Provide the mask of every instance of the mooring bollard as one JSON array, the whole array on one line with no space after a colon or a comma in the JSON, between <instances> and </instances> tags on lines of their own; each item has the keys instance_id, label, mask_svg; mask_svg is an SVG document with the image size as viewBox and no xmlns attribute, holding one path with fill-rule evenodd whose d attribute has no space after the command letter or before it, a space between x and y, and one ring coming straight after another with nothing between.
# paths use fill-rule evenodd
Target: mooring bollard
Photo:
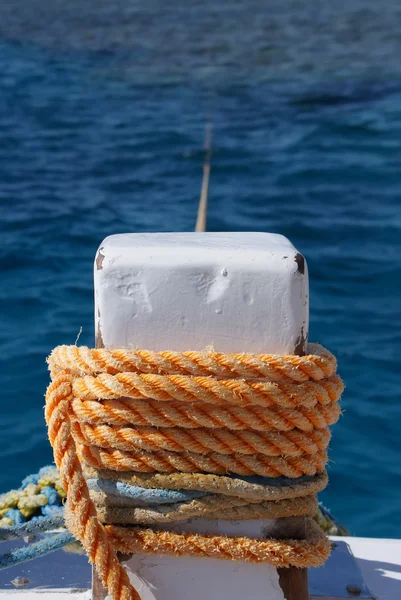
<instances>
[{"instance_id":1,"label":"mooring bollard","mask_svg":"<svg viewBox=\"0 0 401 600\"><path fill-rule=\"evenodd\" d=\"M108 237L100 246L94 263L96 347L115 348L141 348L155 351L166 350L202 350L211 346L215 351L288 354L304 354L307 339L309 306L307 268L303 257L286 238L280 235L263 233L165 233L161 234L127 234ZM277 569L270 565L205 559L136 554L127 561L131 579L143 600L241 600L245 598L275 600L305 600L309 599L306 569ZM174 524L173 531L188 531L264 538L273 532L275 537L290 538L299 529L300 519L290 519L233 521L193 519ZM105 598L107 594L94 572L93 579L93 599L98 600Z\"/></svg>"}]
</instances>

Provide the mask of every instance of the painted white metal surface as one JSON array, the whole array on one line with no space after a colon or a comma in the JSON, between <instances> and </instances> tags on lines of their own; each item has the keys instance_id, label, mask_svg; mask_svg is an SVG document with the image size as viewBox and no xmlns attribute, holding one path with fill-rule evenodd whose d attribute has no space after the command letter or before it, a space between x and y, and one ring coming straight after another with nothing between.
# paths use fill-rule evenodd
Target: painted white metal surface
<instances>
[{"instance_id":1,"label":"painted white metal surface","mask_svg":"<svg viewBox=\"0 0 401 600\"><path fill-rule=\"evenodd\" d=\"M308 279L306 263L291 243L281 235L262 233L164 233L160 234L127 234L108 237L100 246L95 263L96 328L108 348L134 346L156 350L171 350L202 349L212 344L217 351L229 351L290 353L307 337L309 308L308 303Z\"/></svg>"},{"instance_id":2,"label":"painted white metal surface","mask_svg":"<svg viewBox=\"0 0 401 600\"><path fill-rule=\"evenodd\" d=\"M395 539L387 539L340 537L334 537L330 539L342 542L346 542L350 547L365 581L378 600L400 600L401 596L401 540ZM51 600L90 600L92 593L88 590L84 591L71 589L54 589L43 588L34 590L14 590L0 591L0 599L10 597L14 600L37 600L43 596L47 597ZM237 565L240 571L240 577L248 586L243 597L252 600L269 600L270 597L265 589L259 595L251 593L249 586L249 581L243 573L241 565ZM171 564L163 579L163 590L166 581L177 584L177 573ZM189 588L188 598L193 599L193 590L197 588L199 580L195 579L188 582ZM208 581L212 584L215 578L213 569L206 576ZM160 595L165 600L176 596L167 592ZM218 578L219 583L230 584L229 578L226 574L226 579ZM214 561L216 568L221 566L223 561ZM222 590L218 600L224 599ZM337 573L333 572L329 576L335 578ZM213 598L207 594L206 598ZM326 600L322 596L321 600Z\"/></svg>"},{"instance_id":3,"label":"painted white metal surface","mask_svg":"<svg viewBox=\"0 0 401 600\"><path fill-rule=\"evenodd\" d=\"M175 233L171 234L131 234L111 236L101 244L95 262L96 334L105 347L139 347L148 349L199 350L212 345L218 351L232 351L290 353L303 350L308 328L308 279L306 263L291 243L281 235L261 233ZM277 571L273 567L202 559L136 555L129 562L132 579L143 600L199 600L241 600L248 596L270 600L283 600L283 593L279 585ZM263 536L272 524L271 520L236 522L194 520L174 525L176 530L193 530L235 535Z\"/></svg>"},{"instance_id":4,"label":"painted white metal surface","mask_svg":"<svg viewBox=\"0 0 401 600\"><path fill-rule=\"evenodd\" d=\"M362 538L358 537L353 538L333 537L333 540L345 541L349 544L366 583L378 600L401 600L401 540L395 539Z\"/></svg>"}]
</instances>

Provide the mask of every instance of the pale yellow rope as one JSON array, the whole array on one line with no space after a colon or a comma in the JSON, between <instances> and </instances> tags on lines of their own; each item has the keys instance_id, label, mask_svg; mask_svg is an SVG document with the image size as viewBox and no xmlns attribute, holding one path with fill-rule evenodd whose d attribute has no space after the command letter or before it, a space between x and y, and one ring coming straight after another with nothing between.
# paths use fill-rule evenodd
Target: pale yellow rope
<instances>
[{"instance_id":1,"label":"pale yellow rope","mask_svg":"<svg viewBox=\"0 0 401 600\"><path fill-rule=\"evenodd\" d=\"M102 479L127 483L150 489L158 488L172 490L180 489L187 490L195 490L209 493L213 493L260 501L267 500L276 501L312 495L321 491L327 487L328 479L326 472L322 472L308 480L294 480L293 484L277 485L260 484L237 478L232 478L227 476L201 473L180 473L176 472L171 474L155 473L150 474L126 471L104 470L94 468L83 463L83 470L86 478Z\"/></svg>"},{"instance_id":2,"label":"pale yellow rope","mask_svg":"<svg viewBox=\"0 0 401 600\"><path fill-rule=\"evenodd\" d=\"M194 500L177 505L173 504L167 507L160 508L156 507L149 508L131 507L126 498L120 498L97 492L90 492L91 497L95 504L98 516L103 523L120 524L142 524L155 525L186 520L194 517L212 520L242 520L257 519L280 518L302 516L314 516L317 511L317 501L315 496L309 496L302 498L288 499L277 502L268 501L251 503L246 499L216 495Z\"/></svg>"}]
</instances>

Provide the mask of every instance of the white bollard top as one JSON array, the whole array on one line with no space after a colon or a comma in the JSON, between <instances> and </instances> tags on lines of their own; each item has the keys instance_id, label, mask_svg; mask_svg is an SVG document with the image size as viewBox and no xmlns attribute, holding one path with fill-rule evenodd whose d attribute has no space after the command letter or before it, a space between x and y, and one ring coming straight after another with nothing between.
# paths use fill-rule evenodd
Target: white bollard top
<instances>
[{"instance_id":1,"label":"white bollard top","mask_svg":"<svg viewBox=\"0 0 401 600\"><path fill-rule=\"evenodd\" d=\"M217 352L272 352L280 354L303 353L308 333L308 278L306 262L287 238L281 235L265 233L161 233L157 234L128 234L111 236L105 239L98 251L95 263L96 330L106 348L134 347L152 350L200 350L212 345Z\"/></svg>"}]
</instances>

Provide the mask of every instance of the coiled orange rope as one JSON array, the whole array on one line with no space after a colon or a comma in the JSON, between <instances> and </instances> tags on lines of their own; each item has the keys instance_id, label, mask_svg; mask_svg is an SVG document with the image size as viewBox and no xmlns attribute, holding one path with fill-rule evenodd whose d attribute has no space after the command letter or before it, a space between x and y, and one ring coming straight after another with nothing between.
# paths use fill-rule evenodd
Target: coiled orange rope
<instances>
[{"instance_id":1,"label":"coiled orange rope","mask_svg":"<svg viewBox=\"0 0 401 600\"><path fill-rule=\"evenodd\" d=\"M277 566L309 566L321 564L328 555L329 545L324 535L310 520L305 520L305 540L257 540L171 532L160 529L163 523L195 517L238 519L312 515L316 505L314 494L325 486L324 466L327 460L326 450L330 437L328 427L338 419L340 411L337 403L343 390L342 380L336 375L336 359L320 345L310 345L308 356L224 354L211 351L178 353L119 350L93 350L71 346L57 347L49 358L52 381L46 393L46 419L54 455L68 499L68 525L84 546L100 577L115 600L140 599L116 557L115 550L216 557L237 560L266 561ZM115 479L128 480L149 488L208 490L213 495L165 508L127 506L119 499L97 492L89 493L85 477L93 474ZM239 476L286 477L296 480L290 487L264 486L226 478L227 473ZM116 523L158 526L152 529L137 527L117 527Z\"/></svg>"}]
</instances>

